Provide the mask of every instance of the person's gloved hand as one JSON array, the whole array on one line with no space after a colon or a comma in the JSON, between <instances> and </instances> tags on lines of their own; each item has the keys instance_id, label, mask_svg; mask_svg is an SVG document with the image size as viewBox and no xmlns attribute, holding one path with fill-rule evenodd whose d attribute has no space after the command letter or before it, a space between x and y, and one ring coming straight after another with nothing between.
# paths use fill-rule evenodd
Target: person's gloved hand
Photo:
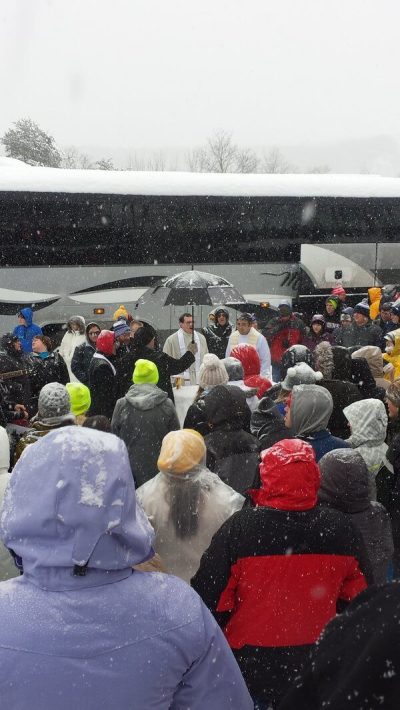
<instances>
[{"instance_id":1,"label":"person's gloved hand","mask_svg":"<svg viewBox=\"0 0 400 710\"><path fill-rule=\"evenodd\" d=\"M190 342L187 347L187 351L191 352L194 356L198 351L198 348L196 343L194 342Z\"/></svg>"}]
</instances>

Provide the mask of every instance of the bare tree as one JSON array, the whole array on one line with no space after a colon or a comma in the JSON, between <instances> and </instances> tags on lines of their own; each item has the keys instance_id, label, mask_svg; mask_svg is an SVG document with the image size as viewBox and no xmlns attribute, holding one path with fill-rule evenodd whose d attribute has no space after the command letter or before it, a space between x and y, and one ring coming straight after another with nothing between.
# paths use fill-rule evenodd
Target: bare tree
<instances>
[{"instance_id":1,"label":"bare tree","mask_svg":"<svg viewBox=\"0 0 400 710\"><path fill-rule=\"evenodd\" d=\"M115 170L111 157L107 159L103 158L95 162L94 167L95 169L102 170Z\"/></svg>"},{"instance_id":2,"label":"bare tree","mask_svg":"<svg viewBox=\"0 0 400 710\"><path fill-rule=\"evenodd\" d=\"M259 159L254 152L250 149L243 149L237 151L236 162L236 172L241 173L255 173L258 171Z\"/></svg>"},{"instance_id":3,"label":"bare tree","mask_svg":"<svg viewBox=\"0 0 400 710\"><path fill-rule=\"evenodd\" d=\"M193 172L232 173L247 173L256 172L258 167L258 159L255 153L251 149L245 148L240 148L233 142L231 134L223 130L215 132L212 137L208 138L206 145L198 148L188 153L186 157L186 163L189 170Z\"/></svg>"},{"instance_id":4,"label":"bare tree","mask_svg":"<svg viewBox=\"0 0 400 710\"><path fill-rule=\"evenodd\" d=\"M327 165L323 164L319 166L318 165L313 167L306 170L305 169L305 173L314 174L327 174L331 172L331 168Z\"/></svg>"},{"instance_id":5,"label":"bare tree","mask_svg":"<svg viewBox=\"0 0 400 710\"><path fill-rule=\"evenodd\" d=\"M264 154L261 169L263 173L282 174L286 173L295 172L295 170L286 160L279 148L275 147L270 150L268 154Z\"/></svg>"},{"instance_id":6,"label":"bare tree","mask_svg":"<svg viewBox=\"0 0 400 710\"><path fill-rule=\"evenodd\" d=\"M147 169L151 171L166 171L166 160L165 156L161 150L153 154L152 157L148 161L146 170Z\"/></svg>"}]
</instances>

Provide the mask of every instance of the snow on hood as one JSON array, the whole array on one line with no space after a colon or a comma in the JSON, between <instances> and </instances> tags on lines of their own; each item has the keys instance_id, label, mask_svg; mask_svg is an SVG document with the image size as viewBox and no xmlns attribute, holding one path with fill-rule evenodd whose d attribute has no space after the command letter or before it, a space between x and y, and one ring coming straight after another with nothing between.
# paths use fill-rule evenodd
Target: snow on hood
<instances>
[{"instance_id":1,"label":"snow on hood","mask_svg":"<svg viewBox=\"0 0 400 710\"><path fill-rule=\"evenodd\" d=\"M291 408L290 408L292 423L296 436L304 436L327 428L329 420L333 410L333 401L330 392L325 388L318 385L306 384L293 386L292 395Z\"/></svg>"},{"instance_id":2,"label":"snow on hood","mask_svg":"<svg viewBox=\"0 0 400 710\"><path fill-rule=\"evenodd\" d=\"M383 443L386 437L386 432L388 420L384 404L379 400L372 398L355 402L344 408L343 412L347 419L351 427L351 435L348 441L353 448L367 443L370 445L378 445Z\"/></svg>"},{"instance_id":3,"label":"snow on hood","mask_svg":"<svg viewBox=\"0 0 400 710\"><path fill-rule=\"evenodd\" d=\"M129 389L125 396L130 405L140 410L149 410L154 408L165 402L168 397L167 393L156 386L155 384L133 384Z\"/></svg>"},{"instance_id":4,"label":"snow on hood","mask_svg":"<svg viewBox=\"0 0 400 710\"><path fill-rule=\"evenodd\" d=\"M76 426L62 428L48 434L35 444L28 447L14 468L10 484L6 492L0 520L0 533L5 545L22 558L24 572L34 584L43 588L57 590L97 585L116 581L131 574L131 566L152 557L153 531L136 499L132 474L125 444L114 435ZM74 565L87 566L86 576L73 576Z\"/></svg>"}]
</instances>

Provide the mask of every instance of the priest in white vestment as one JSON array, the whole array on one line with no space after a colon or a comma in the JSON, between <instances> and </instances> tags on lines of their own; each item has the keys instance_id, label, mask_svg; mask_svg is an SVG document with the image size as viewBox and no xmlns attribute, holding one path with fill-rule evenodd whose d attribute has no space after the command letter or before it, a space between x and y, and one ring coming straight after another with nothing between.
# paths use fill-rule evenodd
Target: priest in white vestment
<instances>
[{"instance_id":1,"label":"priest in white vestment","mask_svg":"<svg viewBox=\"0 0 400 710\"><path fill-rule=\"evenodd\" d=\"M270 350L266 338L252 326L253 317L247 313L241 313L237 319L237 330L232 333L229 339L226 351L226 357L229 357L231 352L237 345L244 344L252 345L257 351L259 355L261 364L260 374L262 377L271 378L271 359Z\"/></svg>"},{"instance_id":2,"label":"priest in white vestment","mask_svg":"<svg viewBox=\"0 0 400 710\"><path fill-rule=\"evenodd\" d=\"M198 384L199 369L204 356L208 351L207 343L203 335L192 329L194 325L192 315L188 313L183 313L179 319L179 327L178 331L168 337L164 344L163 351L172 357L178 359L187 351L188 346L192 341L192 335L194 335L194 341L197 346L197 351L195 354L195 362L191 365L189 369L180 375L184 380L184 385L194 385Z\"/></svg>"}]
</instances>

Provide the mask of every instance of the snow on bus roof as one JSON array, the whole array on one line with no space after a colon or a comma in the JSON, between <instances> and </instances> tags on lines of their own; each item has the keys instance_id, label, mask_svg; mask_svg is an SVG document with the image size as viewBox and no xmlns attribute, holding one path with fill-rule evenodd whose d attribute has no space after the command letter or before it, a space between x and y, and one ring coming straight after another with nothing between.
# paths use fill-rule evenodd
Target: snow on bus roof
<instances>
[{"instance_id":1,"label":"snow on bus roof","mask_svg":"<svg viewBox=\"0 0 400 710\"><path fill-rule=\"evenodd\" d=\"M368 175L308 174L217 174L174 172L150 172L58 169L18 165L18 169L11 169L0 164L0 191L47 192L60 193L185 196L288 196L311 197L327 196L340 197L400 197L400 178L394 178Z\"/></svg>"}]
</instances>

